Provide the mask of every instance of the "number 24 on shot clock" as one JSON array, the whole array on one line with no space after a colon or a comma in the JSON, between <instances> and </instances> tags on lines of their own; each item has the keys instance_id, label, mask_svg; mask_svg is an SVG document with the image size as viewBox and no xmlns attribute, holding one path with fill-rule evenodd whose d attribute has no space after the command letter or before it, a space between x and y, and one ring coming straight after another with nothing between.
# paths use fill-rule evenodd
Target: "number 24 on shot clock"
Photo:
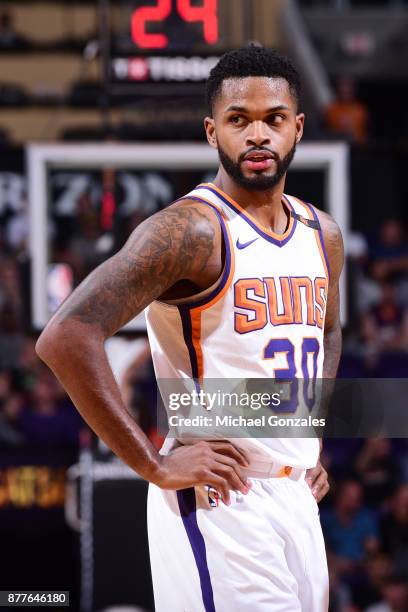
<instances>
[{"instance_id":1,"label":"number 24 on shot clock","mask_svg":"<svg viewBox=\"0 0 408 612\"><path fill-rule=\"evenodd\" d=\"M153 33L148 31L150 24L163 24L163 30L166 29L165 22L171 15L174 10L180 19L187 23L201 23L203 28L203 42L209 45L213 45L217 43L219 38L218 25L218 0L201 0L200 6L192 0L157 0L155 5L148 4L140 6L133 11L131 18L131 34L133 42L140 48L151 49L166 49L169 44L169 37L164 33Z\"/></svg>"}]
</instances>

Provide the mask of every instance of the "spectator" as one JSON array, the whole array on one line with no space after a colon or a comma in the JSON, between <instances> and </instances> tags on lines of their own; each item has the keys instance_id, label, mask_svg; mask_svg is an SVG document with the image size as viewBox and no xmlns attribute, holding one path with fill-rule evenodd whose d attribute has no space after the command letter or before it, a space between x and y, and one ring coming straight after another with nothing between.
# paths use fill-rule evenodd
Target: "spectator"
<instances>
[{"instance_id":1,"label":"spectator","mask_svg":"<svg viewBox=\"0 0 408 612\"><path fill-rule=\"evenodd\" d=\"M363 506L363 490L361 484L354 480L347 480L340 484L335 497L334 508L322 512L322 527L326 540L329 561L341 575L351 577L360 569L367 554L378 552L379 547L378 532L378 522L375 514Z\"/></svg>"},{"instance_id":2,"label":"spectator","mask_svg":"<svg viewBox=\"0 0 408 612\"><path fill-rule=\"evenodd\" d=\"M380 228L378 239L371 244L369 251L369 271L372 277L378 282L400 281L406 279L408 272L408 244L402 224L396 219L391 218L384 220Z\"/></svg>"},{"instance_id":3,"label":"spectator","mask_svg":"<svg viewBox=\"0 0 408 612\"><path fill-rule=\"evenodd\" d=\"M5 50L23 48L28 47L28 39L17 32L14 25L12 13L8 9L3 9L0 13L0 48Z\"/></svg>"},{"instance_id":4,"label":"spectator","mask_svg":"<svg viewBox=\"0 0 408 612\"><path fill-rule=\"evenodd\" d=\"M408 608L408 586L405 579L397 576L395 576L388 579L382 590L383 599L378 603L366 608L365 612L407 612Z\"/></svg>"},{"instance_id":5,"label":"spectator","mask_svg":"<svg viewBox=\"0 0 408 612\"><path fill-rule=\"evenodd\" d=\"M352 78L348 76L343 76L337 79L337 98L327 108L325 114L325 120L326 126L330 132L344 136L351 140L354 144L363 145L367 143L368 137L368 126L369 116L367 106L356 97L355 84Z\"/></svg>"},{"instance_id":6,"label":"spectator","mask_svg":"<svg viewBox=\"0 0 408 612\"><path fill-rule=\"evenodd\" d=\"M19 290L19 280L18 271L16 263L8 259L4 259L0 261L0 367L5 368L17 368L21 348L23 340L21 319L22 317L22 307L21 298Z\"/></svg>"},{"instance_id":7,"label":"spectator","mask_svg":"<svg viewBox=\"0 0 408 612\"><path fill-rule=\"evenodd\" d=\"M339 481L347 479L353 472L353 466L356 458L362 447L362 441L359 439L329 438L324 441L322 452L322 461L330 476L335 481Z\"/></svg>"},{"instance_id":8,"label":"spectator","mask_svg":"<svg viewBox=\"0 0 408 612\"><path fill-rule=\"evenodd\" d=\"M389 511L381 520L381 528L382 544L384 551L391 555L394 561L396 569L405 575L408 580L408 484L402 484L396 491L392 498Z\"/></svg>"},{"instance_id":9,"label":"spectator","mask_svg":"<svg viewBox=\"0 0 408 612\"><path fill-rule=\"evenodd\" d=\"M351 597L350 588L340 580L338 575L333 567L329 566L329 612L356 612L354 608L351 605Z\"/></svg>"},{"instance_id":10,"label":"spectator","mask_svg":"<svg viewBox=\"0 0 408 612\"><path fill-rule=\"evenodd\" d=\"M390 557L382 553L377 553L366 562L365 569L365 574L359 584L352 589L352 599L354 604L361 610L381 600L383 587L392 574L393 566Z\"/></svg>"},{"instance_id":11,"label":"spectator","mask_svg":"<svg viewBox=\"0 0 408 612\"><path fill-rule=\"evenodd\" d=\"M399 479L399 466L393 454L393 449L391 440L387 438L370 438L365 441L364 445L355 462L355 469L364 487L366 502L370 505L378 505L379 501L387 499L392 493Z\"/></svg>"},{"instance_id":12,"label":"spectator","mask_svg":"<svg viewBox=\"0 0 408 612\"><path fill-rule=\"evenodd\" d=\"M3 370L0 374L0 446L20 446L23 442L23 438L18 430L18 420L20 416L22 408L22 399L19 394L13 393L11 373Z\"/></svg>"},{"instance_id":13,"label":"spectator","mask_svg":"<svg viewBox=\"0 0 408 612\"><path fill-rule=\"evenodd\" d=\"M61 399L60 386L48 371L44 370L34 385L29 397L29 402L22 415L20 428L28 445L43 447L58 447L66 445L74 445L78 444L80 430L83 425L78 413L71 404Z\"/></svg>"},{"instance_id":14,"label":"spectator","mask_svg":"<svg viewBox=\"0 0 408 612\"><path fill-rule=\"evenodd\" d=\"M364 340L372 352L387 351L400 351L408 349L408 310L398 303L397 299L395 286L389 283L383 283L381 286L381 294L379 302L363 315L362 320L362 331Z\"/></svg>"},{"instance_id":15,"label":"spectator","mask_svg":"<svg viewBox=\"0 0 408 612\"><path fill-rule=\"evenodd\" d=\"M67 262L72 266L76 278L76 282L80 282L89 272L103 261L105 254L101 252L100 245L100 239L103 233L100 227L100 221L97 208L93 204L89 193L85 193L80 196L77 203L77 228L68 245L69 258Z\"/></svg>"}]
</instances>

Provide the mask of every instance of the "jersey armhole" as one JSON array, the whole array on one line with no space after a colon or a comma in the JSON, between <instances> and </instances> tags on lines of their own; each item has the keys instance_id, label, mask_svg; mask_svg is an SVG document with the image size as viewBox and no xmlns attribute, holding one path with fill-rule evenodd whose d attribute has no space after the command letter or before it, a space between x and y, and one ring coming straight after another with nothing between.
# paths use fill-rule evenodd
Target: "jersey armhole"
<instances>
[{"instance_id":1,"label":"jersey armhole","mask_svg":"<svg viewBox=\"0 0 408 612\"><path fill-rule=\"evenodd\" d=\"M301 205L305 207L306 211L311 214L314 221L318 224L318 228L314 229L317 244L323 264L326 272L327 280L330 281L330 265L324 240L322 228L316 213L313 205L305 202L296 198Z\"/></svg>"},{"instance_id":2,"label":"jersey armhole","mask_svg":"<svg viewBox=\"0 0 408 612\"><path fill-rule=\"evenodd\" d=\"M181 306L189 306L193 307L202 305L213 300L222 289L229 276L231 265L231 256L232 252L229 234L222 212L218 207L207 201L196 196L186 196L176 201L187 199L190 200L192 199L211 208L215 212L221 228L221 241L222 257L225 261L219 277L211 286L193 295L178 299L170 300L156 300L159 304L176 307Z\"/></svg>"}]
</instances>

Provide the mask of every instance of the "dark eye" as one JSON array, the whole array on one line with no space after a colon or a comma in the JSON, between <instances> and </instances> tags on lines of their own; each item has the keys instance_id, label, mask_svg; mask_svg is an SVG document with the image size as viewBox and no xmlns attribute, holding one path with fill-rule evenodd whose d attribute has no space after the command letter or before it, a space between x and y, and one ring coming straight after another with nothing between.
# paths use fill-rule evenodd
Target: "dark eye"
<instances>
[{"instance_id":1,"label":"dark eye","mask_svg":"<svg viewBox=\"0 0 408 612\"><path fill-rule=\"evenodd\" d=\"M231 123L233 123L235 125L239 125L241 124L243 119L242 117L238 115L235 115L230 118Z\"/></svg>"}]
</instances>

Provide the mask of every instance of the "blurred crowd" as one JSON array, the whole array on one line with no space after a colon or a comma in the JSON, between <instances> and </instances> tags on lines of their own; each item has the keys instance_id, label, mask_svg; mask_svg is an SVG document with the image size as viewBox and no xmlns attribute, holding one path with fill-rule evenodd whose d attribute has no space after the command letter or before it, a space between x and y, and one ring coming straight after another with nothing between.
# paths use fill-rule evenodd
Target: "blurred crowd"
<instances>
[{"instance_id":1,"label":"blurred crowd","mask_svg":"<svg viewBox=\"0 0 408 612\"><path fill-rule=\"evenodd\" d=\"M376 439L364 440L327 440L324 445L323 460L329 472L332 486L330 495L321 503L320 514L327 550L331 588L330 605L331 612L403 612L408 610L408 446L406 440Z\"/></svg>"},{"instance_id":2,"label":"blurred crowd","mask_svg":"<svg viewBox=\"0 0 408 612\"><path fill-rule=\"evenodd\" d=\"M408 244L403 224L394 218L385 218L375 235L365 235L355 232L350 235L348 265L350 300L350 320L344 336L344 353L341 374L347 377L368 377L391 378L406 377L408 370Z\"/></svg>"},{"instance_id":3,"label":"blurred crowd","mask_svg":"<svg viewBox=\"0 0 408 612\"><path fill-rule=\"evenodd\" d=\"M79 433L84 424L52 373L38 360L34 348L35 342L34 338L22 337L19 341L19 349L15 347L14 354L2 355L10 363L4 364L0 372L0 447L23 448L45 448L78 447Z\"/></svg>"}]
</instances>

